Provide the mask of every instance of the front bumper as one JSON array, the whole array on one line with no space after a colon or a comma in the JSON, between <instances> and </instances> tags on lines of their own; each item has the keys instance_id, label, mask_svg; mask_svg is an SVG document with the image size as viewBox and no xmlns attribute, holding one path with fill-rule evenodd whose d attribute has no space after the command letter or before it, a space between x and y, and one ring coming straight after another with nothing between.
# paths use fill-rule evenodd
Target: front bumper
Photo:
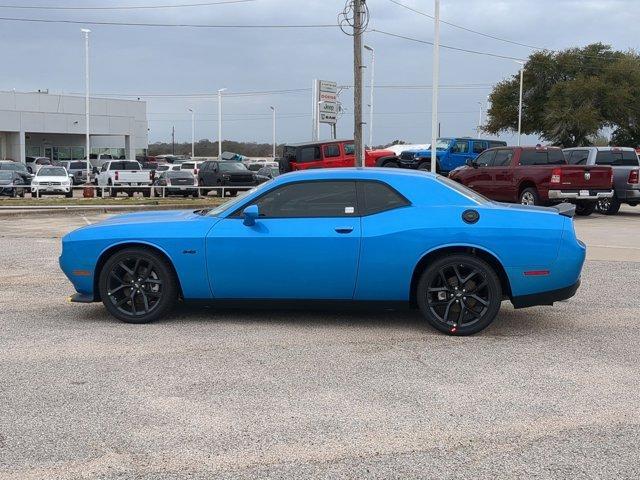
<instances>
[{"instance_id":1,"label":"front bumper","mask_svg":"<svg viewBox=\"0 0 640 480\"><path fill-rule=\"evenodd\" d=\"M33 186L33 185L29 188L31 189L31 193L36 194L34 193L43 194L51 193L60 194L65 194L71 192L71 186L63 186L65 185L55 186L43 185Z\"/></svg>"},{"instance_id":2,"label":"front bumper","mask_svg":"<svg viewBox=\"0 0 640 480\"><path fill-rule=\"evenodd\" d=\"M582 201L580 200L595 201L605 198L612 198L614 194L614 190L608 190L604 191L600 190L592 190L584 189L583 191L569 190L549 190L548 194L549 200L569 200ZM581 195L582 192L588 192L588 195Z\"/></svg>"},{"instance_id":3,"label":"front bumper","mask_svg":"<svg viewBox=\"0 0 640 480\"><path fill-rule=\"evenodd\" d=\"M574 296L580 285L580 279L574 284L564 288L549 291L526 295L516 297L512 297L511 301L515 309L541 305L553 305L554 302L565 300Z\"/></svg>"}]
</instances>

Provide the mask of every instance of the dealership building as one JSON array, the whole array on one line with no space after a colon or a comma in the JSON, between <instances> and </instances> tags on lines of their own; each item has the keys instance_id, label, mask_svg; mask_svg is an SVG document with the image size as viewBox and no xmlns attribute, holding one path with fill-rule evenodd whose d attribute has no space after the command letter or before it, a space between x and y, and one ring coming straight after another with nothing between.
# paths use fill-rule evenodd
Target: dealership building
<instances>
[{"instance_id":1,"label":"dealership building","mask_svg":"<svg viewBox=\"0 0 640 480\"><path fill-rule=\"evenodd\" d=\"M57 161L85 158L86 135L85 110L85 98L81 96L49 94L48 92L33 92L25 93L10 91L12 92L0 92L0 159L9 159L24 162L26 157L45 156ZM90 154L110 154L117 158L123 157L130 158L140 155L146 154L148 146L148 127L146 113L146 102L118 99L90 98Z\"/></svg>"}]
</instances>

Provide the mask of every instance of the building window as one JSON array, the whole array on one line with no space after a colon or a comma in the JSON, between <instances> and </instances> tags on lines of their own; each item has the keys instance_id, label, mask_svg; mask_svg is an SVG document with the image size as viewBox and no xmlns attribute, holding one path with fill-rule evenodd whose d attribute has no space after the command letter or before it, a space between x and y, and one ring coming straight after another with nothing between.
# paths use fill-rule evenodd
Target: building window
<instances>
[{"instance_id":1,"label":"building window","mask_svg":"<svg viewBox=\"0 0 640 480\"><path fill-rule=\"evenodd\" d=\"M72 159L75 160L79 160L84 159L85 155L85 151L84 147L72 147L71 151Z\"/></svg>"},{"instance_id":2,"label":"building window","mask_svg":"<svg viewBox=\"0 0 640 480\"><path fill-rule=\"evenodd\" d=\"M38 157L42 155L41 148L40 146L27 146L26 149L26 156L31 157Z\"/></svg>"}]
</instances>

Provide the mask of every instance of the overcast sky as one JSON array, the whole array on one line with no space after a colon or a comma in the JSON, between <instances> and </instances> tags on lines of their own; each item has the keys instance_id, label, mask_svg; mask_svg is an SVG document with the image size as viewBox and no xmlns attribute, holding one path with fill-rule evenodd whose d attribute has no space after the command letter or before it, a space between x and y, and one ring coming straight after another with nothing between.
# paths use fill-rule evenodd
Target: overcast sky
<instances>
[{"instance_id":1,"label":"overcast sky","mask_svg":"<svg viewBox=\"0 0 640 480\"><path fill-rule=\"evenodd\" d=\"M151 141L169 140L174 124L178 141L191 140L190 106L196 111L196 138L217 138L216 98L147 97L152 94L214 94L220 88L227 88L229 94L254 91L308 89L284 94L227 97L224 101L223 137L228 139L267 142L271 140L270 104L278 107L278 142L306 141L311 136L311 85L314 78L334 80L341 85L352 85L352 39L337 28L265 29L214 29L86 25L91 29L92 91L96 94L138 95L147 102ZM640 0L441 0L442 19L465 27L532 46L559 49L601 41L622 50L639 48ZM430 139L431 117L431 91L427 88L388 88L392 86L430 86L431 78L432 46L369 32L364 41L376 50L375 91L374 145L397 139L422 143ZM3 61L0 90L29 91L48 88L52 92L84 92L82 25L68 24L22 23L0 21L0 39ZM160 23L189 23L235 25L260 24L332 24L344 5L344 0L257 0L249 3L148 10L85 11L0 8L1 17ZM486 99L493 84L517 72L518 65L511 60L447 50L441 50L441 84L440 106L442 135L472 135L477 124L480 104L486 109ZM368 0L371 28L432 41L433 21L385 0ZM471 33L442 24L442 44L525 59L533 50ZM7 1L0 4L77 6L120 5L154 5L202 3L206 0L124 0L103 3L96 0ZM340 97L346 111L338 123L339 137L353 136L353 101L350 90L344 90ZM433 14L433 0L397 0L416 9ZM329 136L328 126L323 126L322 137ZM510 142L514 137L507 135L502 138ZM365 89L365 105L370 93Z\"/></svg>"}]
</instances>

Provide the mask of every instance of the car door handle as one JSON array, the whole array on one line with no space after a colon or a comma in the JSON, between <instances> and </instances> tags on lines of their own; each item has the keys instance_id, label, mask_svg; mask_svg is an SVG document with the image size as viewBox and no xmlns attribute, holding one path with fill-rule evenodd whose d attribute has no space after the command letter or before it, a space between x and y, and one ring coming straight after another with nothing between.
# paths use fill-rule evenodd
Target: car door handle
<instances>
[{"instance_id":1,"label":"car door handle","mask_svg":"<svg viewBox=\"0 0 640 480\"><path fill-rule=\"evenodd\" d=\"M349 226L345 227L336 227L335 230L338 233L343 234L347 234L352 232L353 231L353 227Z\"/></svg>"}]
</instances>

